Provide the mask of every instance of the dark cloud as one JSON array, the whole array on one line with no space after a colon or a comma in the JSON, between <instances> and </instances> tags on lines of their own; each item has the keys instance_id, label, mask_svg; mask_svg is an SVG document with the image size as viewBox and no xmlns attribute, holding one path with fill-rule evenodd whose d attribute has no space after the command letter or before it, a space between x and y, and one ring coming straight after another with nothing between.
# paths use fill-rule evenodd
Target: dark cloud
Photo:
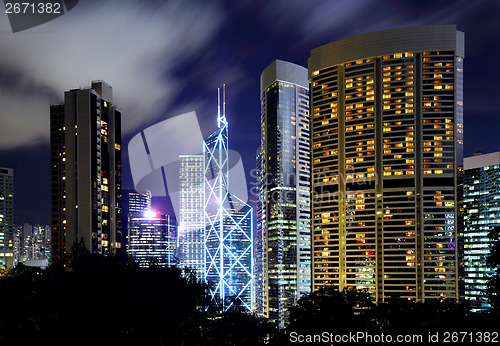
<instances>
[{"instance_id":1,"label":"dark cloud","mask_svg":"<svg viewBox=\"0 0 500 346\"><path fill-rule=\"evenodd\" d=\"M133 131L148 121L160 118L164 108L170 106L186 85L184 81L173 73L184 57L194 57L202 51L213 38L223 21L216 5L206 2L167 1L149 6L140 1L90 1L81 3L70 12L53 21L21 33L8 33L8 22L0 23L0 45L2 53L0 57L0 100L2 116L0 131L0 148L15 148L48 138L48 127L41 124L48 124L48 105L62 99L64 90L88 86L91 80L102 78L114 87L115 102L124 110L124 132Z\"/></svg>"}]
</instances>

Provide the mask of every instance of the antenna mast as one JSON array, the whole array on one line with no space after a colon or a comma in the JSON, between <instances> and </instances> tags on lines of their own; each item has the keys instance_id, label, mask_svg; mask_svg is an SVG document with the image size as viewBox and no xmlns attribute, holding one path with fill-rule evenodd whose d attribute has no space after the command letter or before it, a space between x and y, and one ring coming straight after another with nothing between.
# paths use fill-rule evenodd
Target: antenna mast
<instances>
[{"instance_id":1,"label":"antenna mast","mask_svg":"<svg viewBox=\"0 0 500 346\"><path fill-rule=\"evenodd\" d=\"M220 88L216 89L218 90L218 105L217 112L218 110L217 119L218 126L220 129L221 124L221 120L220 107Z\"/></svg>"},{"instance_id":2,"label":"antenna mast","mask_svg":"<svg viewBox=\"0 0 500 346\"><path fill-rule=\"evenodd\" d=\"M225 113L226 107L226 99L225 86L227 85L223 84L223 118L225 123L226 121L226 111Z\"/></svg>"},{"instance_id":3,"label":"antenna mast","mask_svg":"<svg viewBox=\"0 0 500 346\"><path fill-rule=\"evenodd\" d=\"M223 88L222 95L223 102L222 107L223 107L222 111L222 115L221 116L220 103L221 101L220 88L218 88L218 127L221 128L221 126L226 125L227 123L225 115L226 104L225 95L225 84L223 84Z\"/></svg>"}]
</instances>

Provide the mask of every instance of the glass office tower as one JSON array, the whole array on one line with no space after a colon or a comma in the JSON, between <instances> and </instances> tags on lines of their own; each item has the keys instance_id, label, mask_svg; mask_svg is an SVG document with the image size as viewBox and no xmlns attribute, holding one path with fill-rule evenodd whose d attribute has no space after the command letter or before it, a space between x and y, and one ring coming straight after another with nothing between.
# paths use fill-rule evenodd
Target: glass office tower
<instances>
[{"instance_id":1,"label":"glass office tower","mask_svg":"<svg viewBox=\"0 0 500 346\"><path fill-rule=\"evenodd\" d=\"M463 244L465 299L470 300L474 311L487 309L489 306L486 294L488 279L494 274L494 270L486 265L486 261L491 251L492 241L488 237L489 232L494 228L500 226L500 152L493 153L464 158L464 174L463 178L464 200L464 220L465 226L462 234Z\"/></svg>"},{"instance_id":2,"label":"glass office tower","mask_svg":"<svg viewBox=\"0 0 500 346\"><path fill-rule=\"evenodd\" d=\"M141 192L131 189L122 189L122 194L122 251L121 255L123 260L126 261L128 256L127 253L129 229L130 225L130 220L135 217L142 217L145 211L151 210L152 195L151 191L147 190L143 192Z\"/></svg>"},{"instance_id":3,"label":"glass office tower","mask_svg":"<svg viewBox=\"0 0 500 346\"><path fill-rule=\"evenodd\" d=\"M209 286L211 297L220 303L221 310L226 311L232 304L237 304L253 312L253 233L253 211L250 206L229 191L229 183L228 124L225 117L225 111L221 117L219 110L218 119L218 130L211 135L204 143L204 170L205 174L204 187L205 241L205 280Z\"/></svg>"},{"instance_id":4,"label":"glass office tower","mask_svg":"<svg viewBox=\"0 0 500 346\"><path fill-rule=\"evenodd\" d=\"M330 284L339 289L348 288L367 289L380 302L393 296L418 301L434 298L457 298L457 245L456 228L459 224L457 182L462 167L463 129L463 76L464 34L456 30L456 25L433 25L386 30L348 38L313 49L309 61L309 76L311 84L312 180L313 290Z\"/></svg>"},{"instance_id":5,"label":"glass office tower","mask_svg":"<svg viewBox=\"0 0 500 346\"><path fill-rule=\"evenodd\" d=\"M256 260L259 268L266 268L265 272L257 274L257 298L259 312L279 324L283 329L288 319L288 311L303 294L309 293L311 289L310 220L310 142L309 119L309 85L306 68L284 61L276 60L265 69L261 76L261 151L258 156L259 186L257 232L260 246L256 250Z\"/></svg>"},{"instance_id":6,"label":"glass office tower","mask_svg":"<svg viewBox=\"0 0 500 346\"><path fill-rule=\"evenodd\" d=\"M204 236L205 228L203 207L204 208L204 155L180 155L179 158L180 165L179 170L179 176L180 194L179 201L180 207L179 218L178 241L178 265L183 268L188 268L194 270L199 280L203 280L204 276Z\"/></svg>"},{"instance_id":7,"label":"glass office tower","mask_svg":"<svg viewBox=\"0 0 500 346\"><path fill-rule=\"evenodd\" d=\"M129 219L128 242L127 251L129 258L136 262L140 267L148 267L152 265L156 265L162 267L176 266L177 244L177 224L175 218L169 215L162 215L156 212L150 211L145 211L142 216L137 215Z\"/></svg>"}]
</instances>

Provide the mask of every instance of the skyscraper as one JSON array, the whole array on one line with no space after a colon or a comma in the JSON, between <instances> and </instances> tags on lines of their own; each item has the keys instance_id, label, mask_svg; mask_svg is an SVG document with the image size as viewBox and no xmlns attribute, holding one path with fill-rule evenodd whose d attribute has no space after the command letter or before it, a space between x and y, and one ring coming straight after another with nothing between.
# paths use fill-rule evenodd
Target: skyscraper
<instances>
[{"instance_id":1,"label":"skyscraper","mask_svg":"<svg viewBox=\"0 0 500 346\"><path fill-rule=\"evenodd\" d=\"M188 268L194 270L199 280L204 280L204 235L205 231L204 212L204 155L179 155L180 164L179 171L179 177L180 195L179 202L180 206L178 236L178 266L184 268Z\"/></svg>"},{"instance_id":2,"label":"skyscraper","mask_svg":"<svg viewBox=\"0 0 500 346\"><path fill-rule=\"evenodd\" d=\"M102 81L94 81L89 89L75 89L65 92L64 104L50 106L51 152L51 202L52 262L59 262L70 250L72 245L78 240L83 239L86 247L93 253L108 255L121 248L121 114L113 103L112 87Z\"/></svg>"},{"instance_id":3,"label":"skyscraper","mask_svg":"<svg viewBox=\"0 0 500 346\"><path fill-rule=\"evenodd\" d=\"M253 311L253 274L252 270L253 256L253 221L252 208L236 196L232 195L229 189L229 166L230 158L228 154L228 124L225 117L225 111L221 114L219 105L218 120L218 130L211 135L204 143L204 170L205 174L204 189L205 241L205 280L209 286L211 298L221 303L221 309L225 311L233 304L239 304L250 311Z\"/></svg>"},{"instance_id":4,"label":"skyscraper","mask_svg":"<svg viewBox=\"0 0 500 346\"><path fill-rule=\"evenodd\" d=\"M488 238L488 233L494 228L500 226L500 152L493 153L464 158L464 175L463 179L464 197L465 225L462 236L463 240L463 246L465 293L465 299L472 301L472 310L481 310L489 307L486 291L489 278L494 272L493 268L487 266L486 261L491 251L492 240Z\"/></svg>"},{"instance_id":5,"label":"skyscraper","mask_svg":"<svg viewBox=\"0 0 500 346\"><path fill-rule=\"evenodd\" d=\"M142 213L143 215L136 214L130 218L129 222L127 251L129 258L136 262L140 267L148 267L151 265L157 265L161 267L176 266L177 234L177 224L174 217L168 215L164 215L150 210Z\"/></svg>"},{"instance_id":6,"label":"skyscraper","mask_svg":"<svg viewBox=\"0 0 500 346\"><path fill-rule=\"evenodd\" d=\"M309 76L311 84L312 180L313 290L330 284L339 289L350 288L367 289L379 302L393 296L419 301L431 298L457 298L457 247L456 228L459 224L457 213L457 179L462 168L463 128L463 76L464 34L456 30L456 25L434 25L387 30L348 38L313 49L309 61Z\"/></svg>"},{"instance_id":7,"label":"skyscraper","mask_svg":"<svg viewBox=\"0 0 500 346\"><path fill-rule=\"evenodd\" d=\"M259 273L257 277L257 301L261 302L259 308L264 315L284 327L287 320L288 310L303 294L309 293L311 289L310 196L310 141L309 118L309 84L306 68L284 61L276 60L265 69L261 76L261 151L258 156L257 166L260 170L259 189L257 220L257 230L259 246L256 251L259 268L266 268L263 274Z\"/></svg>"},{"instance_id":8,"label":"skyscraper","mask_svg":"<svg viewBox=\"0 0 500 346\"><path fill-rule=\"evenodd\" d=\"M0 267L6 269L10 269L13 267L14 253L13 243L14 221L14 178L13 169L0 167Z\"/></svg>"}]
</instances>

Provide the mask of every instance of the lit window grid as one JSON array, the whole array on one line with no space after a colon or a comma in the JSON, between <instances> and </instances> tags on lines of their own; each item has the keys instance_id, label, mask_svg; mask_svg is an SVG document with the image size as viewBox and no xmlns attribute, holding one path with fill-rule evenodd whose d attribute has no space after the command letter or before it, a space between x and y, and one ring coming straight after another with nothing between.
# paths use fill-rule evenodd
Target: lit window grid
<instances>
[{"instance_id":1,"label":"lit window grid","mask_svg":"<svg viewBox=\"0 0 500 346\"><path fill-rule=\"evenodd\" d=\"M323 78L323 73L313 79L311 90L312 90L311 98L314 105L311 121L312 127L316 130L311 139L312 149L312 164L311 168L313 175L312 183L315 184L328 181L332 179L338 178L339 160L338 152L339 152L339 118L338 78L338 66L324 70L327 77Z\"/></svg>"},{"instance_id":2,"label":"lit window grid","mask_svg":"<svg viewBox=\"0 0 500 346\"><path fill-rule=\"evenodd\" d=\"M455 173L455 147L455 126L454 122L455 114L455 104L458 100L455 97L455 66L454 62L456 58L452 52L434 52L423 52L422 57L422 91L423 103L422 108L423 128L422 132L424 168L424 174L441 174L453 176ZM457 76L458 83L462 84L461 76Z\"/></svg>"},{"instance_id":3,"label":"lit window grid","mask_svg":"<svg viewBox=\"0 0 500 346\"><path fill-rule=\"evenodd\" d=\"M415 133L416 129L414 109L415 109L415 91L414 87L415 71L415 58L411 56L407 57L398 57L392 56L382 61L382 74L383 78L382 91L382 96L383 148L384 176L399 175L411 175L415 174Z\"/></svg>"},{"instance_id":4,"label":"lit window grid","mask_svg":"<svg viewBox=\"0 0 500 346\"><path fill-rule=\"evenodd\" d=\"M465 274L465 299L472 301L474 311L481 310L489 307L486 292L485 283L493 273L493 269L486 265L486 260L491 250L491 239L488 238L488 234L491 229L500 225L500 164L466 170L464 172L464 205L465 214L464 219L465 227L462 234L464 241L463 248L463 263Z\"/></svg>"},{"instance_id":5,"label":"lit window grid","mask_svg":"<svg viewBox=\"0 0 500 346\"><path fill-rule=\"evenodd\" d=\"M204 168L204 159L203 155L181 155L179 175L180 195L179 203L180 207L179 220L179 233L178 242L179 246L178 255L179 266L193 269L201 281L204 276L204 218L203 214Z\"/></svg>"},{"instance_id":6,"label":"lit window grid","mask_svg":"<svg viewBox=\"0 0 500 346\"><path fill-rule=\"evenodd\" d=\"M391 191L384 191L383 199L382 220L382 242L386 245L383 250L381 265L382 265L382 278L385 292L391 294L395 293L402 298L417 299L417 292L416 287L418 279L417 264L418 251L417 244L417 236L418 232L415 217L416 202L415 190L411 188L405 189L395 189Z\"/></svg>"},{"instance_id":7,"label":"lit window grid","mask_svg":"<svg viewBox=\"0 0 500 346\"><path fill-rule=\"evenodd\" d=\"M315 179L315 174L320 172L324 173L329 172L328 168L318 168L324 166L328 166L332 164L332 163L336 163L337 165L334 169L338 169L338 161L334 161L335 159L330 156L325 159L327 160L321 158L321 156L329 155L321 153L319 152L326 152L330 147L324 147L324 142L320 140L322 136L327 136L332 139L332 133L336 133L335 137L338 138L338 124L336 129L335 126L331 126L331 123L336 123L330 120L326 121L328 114L320 113L321 109L320 107L316 107L319 102L314 104L313 113L313 127L317 124L318 128L322 125L327 125L328 129L334 128L333 131L328 132L325 128L325 131L321 133L315 133L313 137L312 151L313 153L313 183L315 184L328 181L333 179L332 177L318 176L320 177ZM313 77L312 89L313 91L313 97L318 94L317 92L321 85L325 89L325 80L318 81ZM409 147L414 146L414 137L412 133L412 138L406 138L409 137L407 133L405 133L405 140L400 142L406 146L407 143L410 142ZM414 174L411 170L413 167L407 165L403 168L410 170L407 174ZM410 105L408 104L414 101L408 98L405 103L405 108ZM413 163L414 158L410 158L408 162L407 161L406 157L404 164L409 163ZM408 110L405 109L405 113L408 113L412 111L412 107L408 107ZM441 170L436 170L432 173L438 174L442 174ZM329 101L327 97L323 95L323 99L326 99L323 104ZM454 169L452 164L445 167L449 169ZM451 286L454 286L454 275L451 281ZM414 124L411 124L413 122L411 118L410 121L410 126L415 126ZM315 233L314 241L316 241L318 238ZM410 94L407 95L405 91L405 96L414 96ZM414 127L413 128L404 129L407 130L414 130ZM319 216L315 213L314 218L316 218ZM315 268L320 266L315 263ZM409 73L413 73L413 71L409 69ZM331 74L332 67L328 72ZM408 66L408 68L413 68L413 66ZM412 79L410 75L407 79ZM454 267L454 262L450 264ZM332 95L337 95L336 93L332 93ZM316 249L315 245L313 251ZM409 83L413 85L413 82ZM412 93L413 91L407 91ZM339 103L335 103L336 106ZM349 163L351 162L347 162L346 165ZM335 119L337 116L335 114ZM400 123L396 125L401 125ZM413 152L411 151L409 150L408 152ZM451 116L453 117L453 113ZM324 74L327 75L327 73Z\"/></svg>"}]
</instances>

